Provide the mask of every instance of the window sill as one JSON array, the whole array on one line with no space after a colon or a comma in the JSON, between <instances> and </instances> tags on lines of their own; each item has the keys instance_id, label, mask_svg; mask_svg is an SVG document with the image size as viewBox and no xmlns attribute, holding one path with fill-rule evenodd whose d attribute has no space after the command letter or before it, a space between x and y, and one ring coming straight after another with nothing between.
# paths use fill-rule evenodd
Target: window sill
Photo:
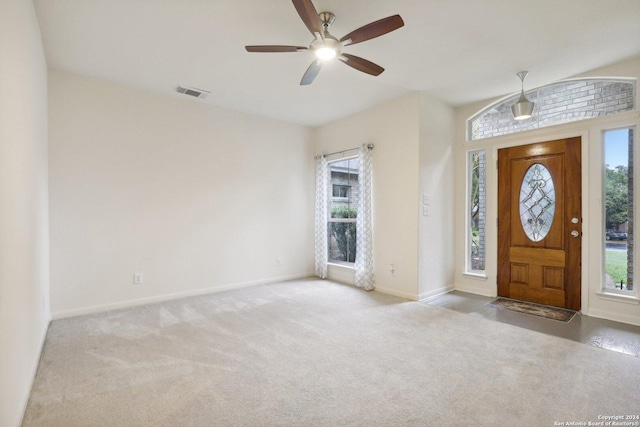
<instances>
[{"instance_id":1,"label":"window sill","mask_svg":"<svg viewBox=\"0 0 640 427\"><path fill-rule=\"evenodd\" d=\"M471 279L478 280L486 281L488 278L487 274L481 273L467 272L463 272L463 277L466 277Z\"/></svg>"},{"instance_id":2,"label":"window sill","mask_svg":"<svg viewBox=\"0 0 640 427\"><path fill-rule=\"evenodd\" d=\"M598 292L596 295L601 299L611 301L637 305L640 304L640 300L637 296L603 292Z\"/></svg>"},{"instance_id":3,"label":"window sill","mask_svg":"<svg viewBox=\"0 0 640 427\"><path fill-rule=\"evenodd\" d=\"M340 268L348 270L354 270L354 265L352 264L341 264L329 262L327 264L328 267L334 268Z\"/></svg>"}]
</instances>

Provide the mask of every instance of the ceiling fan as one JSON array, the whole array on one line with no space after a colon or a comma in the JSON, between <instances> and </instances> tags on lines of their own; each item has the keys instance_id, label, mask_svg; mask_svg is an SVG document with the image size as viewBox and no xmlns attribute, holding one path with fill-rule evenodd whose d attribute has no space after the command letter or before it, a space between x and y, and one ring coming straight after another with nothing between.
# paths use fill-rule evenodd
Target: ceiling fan
<instances>
[{"instance_id":1,"label":"ceiling fan","mask_svg":"<svg viewBox=\"0 0 640 427\"><path fill-rule=\"evenodd\" d=\"M385 70L378 65L365 59L341 52L344 47L372 39L398 29L404 25L402 18L398 15L387 17L361 27L339 39L330 34L328 29L335 20L334 14L330 12L318 13L310 0L292 0L295 7L300 17L314 37L309 47L299 46L268 45L244 46L248 52L269 53L296 52L312 51L316 57L303 76L300 85L308 85L312 83L318 74L324 61L337 58L349 66L359 71L375 76L379 75Z\"/></svg>"}]
</instances>

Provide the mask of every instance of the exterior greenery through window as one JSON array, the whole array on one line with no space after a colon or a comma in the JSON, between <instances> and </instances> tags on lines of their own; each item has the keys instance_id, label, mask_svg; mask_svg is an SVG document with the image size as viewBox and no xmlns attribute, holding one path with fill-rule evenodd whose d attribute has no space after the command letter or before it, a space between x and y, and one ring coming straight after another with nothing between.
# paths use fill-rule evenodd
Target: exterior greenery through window
<instances>
[{"instance_id":1,"label":"exterior greenery through window","mask_svg":"<svg viewBox=\"0 0 640 427\"><path fill-rule=\"evenodd\" d=\"M605 160L604 187L605 231L604 239L605 263L605 274L604 287L606 291L614 291L626 293L633 292L634 286L633 276L634 264L634 220L634 208L633 185L634 180L633 161L634 129L621 129L604 132Z\"/></svg>"},{"instance_id":2,"label":"exterior greenery through window","mask_svg":"<svg viewBox=\"0 0 640 427\"><path fill-rule=\"evenodd\" d=\"M356 157L329 162L329 169L332 192L329 203L330 213L328 224L328 253L329 262L343 264L351 264L355 262L356 248L356 225L358 193L358 181L359 159Z\"/></svg>"},{"instance_id":3,"label":"exterior greenery through window","mask_svg":"<svg viewBox=\"0 0 640 427\"><path fill-rule=\"evenodd\" d=\"M469 153L468 164L469 186L469 228L468 233L469 239L468 250L468 270L475 271L485 271L485 217L486 203L485 180L486 162L484 150L477 150Z\"/></svg>"}]
</instances>

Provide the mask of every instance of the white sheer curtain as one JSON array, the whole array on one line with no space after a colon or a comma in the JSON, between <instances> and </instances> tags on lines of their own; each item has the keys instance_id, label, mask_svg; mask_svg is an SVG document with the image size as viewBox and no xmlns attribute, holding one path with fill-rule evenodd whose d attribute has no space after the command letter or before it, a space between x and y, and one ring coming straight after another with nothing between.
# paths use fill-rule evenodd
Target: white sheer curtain
<instances>
[{"instance_id":1,"label":"white sheer curtain","mask_svg":"<svg viewBox=\"0 0 640 427\"><path fill-rule=\"evenodd\" d=\"M328 169L327 160L324 155L316 157L316 188L315 211L315 271L317 276L324 279L327 277L328 247L328 238L327 234L328 226L328 209L327 205L328 201L329 176Z\"/></svg>"},{"instance_id":2,"label":"white sheer curtain","mask_svg":"<svg viewBox=\"0 0 640 427\"><path fill-rule=\"evenodd\" d=\"M354 284L366 290L373 290L375 286L374 276L373 249L372 196L372 157L371 150L368 145L364 144L359 148L359 173L358 177L359 195L356 223L356 250L355 265Z\"/></svg>"}]
</instances>

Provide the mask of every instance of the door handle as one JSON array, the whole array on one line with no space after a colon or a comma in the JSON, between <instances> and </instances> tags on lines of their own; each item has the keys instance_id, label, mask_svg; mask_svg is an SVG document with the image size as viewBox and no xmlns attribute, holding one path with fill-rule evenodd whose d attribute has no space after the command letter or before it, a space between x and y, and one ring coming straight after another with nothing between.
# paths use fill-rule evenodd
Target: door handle
<instances>
[{"instance_id":1,"label":"door handle","mask_svg":"<svg viewBox=\"0 0 640 427\"><path fill-rule=\"evenodd\" d=\"M572 230L574 231L571 231L571 236L575 238L579 237L580 236L580 232L576 230Z\"/></svg>"}]
</instances>

